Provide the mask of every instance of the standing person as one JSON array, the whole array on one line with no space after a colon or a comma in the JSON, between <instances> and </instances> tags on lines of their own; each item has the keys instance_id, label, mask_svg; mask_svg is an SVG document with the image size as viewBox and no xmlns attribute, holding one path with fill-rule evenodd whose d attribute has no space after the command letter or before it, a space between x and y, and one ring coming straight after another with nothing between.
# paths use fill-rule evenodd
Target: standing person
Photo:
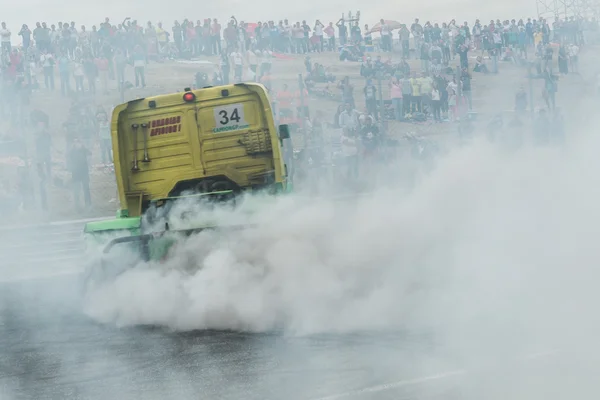
<instances>
[{"instance_id":1,"label":"standing person","mask_svg":"<svg viewBox=\"0 0 600 400\"><path fill-rule=\"evenodd\" d=\"M554 109L556 105L555 98L557 90L557 77L554 76L549 69L546 69L543 74L544 83L543 96L545 100L546 104L549 109Z\"/></svg>"},{"instance_id":2,"label":"standing person","mask_svg":"<svg viewBox=\"0 0 600 400\"><path fill-rule=\"evenodd\" d=\"M172 30L174 43L180 55L182 51L182 46L183 28L178 21L175 21Z\"/></svg>"},{"instance_id":3,"label":"standing person","mask_svg":"<svg viewBox=\"0 0 600 400\"><path fill-rule=\"evenodd\" d=\"M310 41L309 39L311 31L312 31L309 25L308 26L305 20L303 20L302 23L301 27L303 32L303 36L302 43L303 52L306 53L310 52Z\"/></svg>"},{"instance_id":4,"label":"standing person","mask_svg":"<svg viewBox=\"0 0 600 400\"><path fill-rule=\"evenodd\" d=\"M441 115L441 96L440 91L438 85L436 81L434 81L432 86L431 95L431 103L433 114L434 121L438 123L442 122Z\"/></svg>"},{"instance_id":5,"label":"standing person","mask_svg":"<svg viewBox=\"0 0 600 400\"><path fill-rule=\"evenodd\" d=\"M258 58L261 53L258 49L256 53L250 49L248 49L246 53L246 61L248 64L250 69L254 75L253 80L258 81L262 75L262 64L261 66L261 70L259 73L258 66Z\"/></svg>"},{"instance_id":6,"label":"standing person","mask_svg":"<svg viewBox=\"0 0 600 400\"><path fill-rule=\"evenodd\" d=\"M61 93L64 97L69 94L71 90L70 85L70 81L71 63L66 53L63 52L58 59L58 68L60 76L61 86Z\"/></svg>"},{"instance_id":7,"label":"standing person","mask_svg":"<svg viewBox=\"0 0 600 400\"><path fill-rule=\"evenodd\" d=\"M410 38L410 32L405 24L402 24L398 34L399 34L399 39L401 44L402 52L402 58L407 59L411 58L410 57L410 48L409 44Z\"/></svg>"},{"instance_id":8,"label":"standing person","mask_svg":"<svg viewBox=\"0 0 600 400\"><path fill-rule=\"evenodd\" d=\"M230 55L231 63L233 64L234 68L234 79L236 83L240 83L242 81L243 71L243 59L242 55L238 52L237 48L234 48L233 52Z\"/></svg>"},{"instance_id":9,"label":"standing person","mask_svg":"<svg viewBox=\"0 0 600 400\"><path fill-rule=\"evenodd\" d=\"M3 54L10 54L11 50L11 32L7 27L5 22L2 22L0 32L0 40L1 50Z\"/></svg>"},{"instance_id":10,"label":"standing person","mask_svg":"<svg viewBox=\"0 0 600 400\"><path fill-rule=\"evenodd\" d=\"M103 109L102 112L100 112L96 115L98 123L100 146L102 163L104 164L113 163L112 155L111 136L111 131L110 122L106 113Z\"/></svg>"},{"instance_id":11,"label":"standing person","mask_svg":"<svg viewBox=\"0 0 600 400\"><path fill-rule=\"evenodd\" d=\"M339 83L338 87L342 92L342 101L346 104L351 104L352 108L356 107L355 106L355 103L353 95L354 91L354 86L351 84L348 76L347 76Z\"/></svg>"},{"instance_id":12,"label":"standing person","mask_svg":"<svg viewBox=\"0 0 600 400\"><path fill-rule=\"evenodd\" d=\"M40 22L36 22L36 27L33 31L32 35L36 46L39 51L42 52L49 50L49 30L42 28Z\"/></svg>"},{"instance_id":13,"label":"standing person","mask_svg":"<svg viewBox=\"0 0 600 400\"><path fill-rule=\"evenodd\" d=\"M42 65L44 76L44 81L46 89L53 91L55 86L54 81L54 69L55 61L53 56L45 50L43 50L40 59Z\"/></svg>"},{"instance_id":14,"label":"standing person","mask_svg":"<svg viewBox=\"0 0 600 400\"><path fill-rule=\"evenodd\" d=\"M419 19L417 18L411 26L410 30L413 36L414 45L415 49L415 53L416 57L419 57L419 50L421 49L421 45L423 41L423 37L424 33L423 26L419 23Z\"/></svg>"},{"instance_id":15,"label":"standing person","mask_svg":"<svg viewBox=\"0 0 600 400\"><path fill-rule=\"evenodd\" d=\"M219 24L217 19L215 18L212 23L211 30L211 34L212 50L213 54L220 55L221 53L221 25Z\"/></svg>"},{"instance_id":16,"label":"standing person","mask_svg":"<svg viewBox=\"0 0 600 400\"><path fill-rule=\"evenodd\" d=\"M567 49L565 45L561 44L559 48L558 55L558 65L559 73L565 75L569 74L568 73L569 57Z\"/></svg>"},{"instance_id":17,"label":"standing person","mask_svg":"<svg viewBox=\"0 0 600 400\"><path fill-rule=\"evenodd\" d=\"M410 71L408 74L404 73L400 80L401 87L402 91L403 103L403 111L402 109L403 120L406 115L411 113L412 89L411 80L409 77Z\"/></svg>"},{"instance_id":18,"label":"standing person","mask_svg":"<svg viewBox=\"0 0 600 400\"><path fill-rule=\"evenodd\" d=\"M141 87L146 88L145 74L146 56L139 45L134 49L133 60L135 76L135 87Z\"/></svg>"},{"instance_id":19,"label":"standing person","mask_svg":"<svg viewBox=\"0 0 600 400\"><path fill-rule=\"evenodd\" d=\"M78 92L84 92L84 85L83 87L84 79L84 72L82 62L78 60L73 63L73 73L75 81L75 91Z\"/></svg>"},{"instance_id":20,"label":"standing person","mask_svg":"<svg viewBox=\"0 0 600 400\"><path fill-rule=\"evenodd\" d=\"M317 42L316 47L319 52L323 52L324 42L323 43L324 25L319 21L321 20L316 20L314 28L314 33L317 38Z\"/></svg>"},{"instance_id":21,"label":"standing person","mask_svg":"<svg viewBox=\"0 0 600 400\"><path fill-rule=\"evenodd\" d=\"M377 104L377 95L376 97L377 90L371 79L368 79L365 86L363 90L365 97L365 103L368 114L372 116L376 119L378 119Z\"/></svg>"},{"instance_id":22,"label":"standing person","mask_svg":"<svg viewBox=\"0 0 600 400\"><path fill-rule=\"evenodd\" d=\"M419 112L423 112L421 97L421 81L417 77L416 72L412 72L412 77L410 81L411 89L412 89L411 98L410 113Z\"/></svg>"},{"instance_id":23,"label":"standing person","mask_svg":"<svg viewBox=\"0 0 600 400\"><path fill-rule=\"evenodd\" d=\"M225 29L224 28L223 34L226 44L226 50L228 54L232 50L237 47L238 37L238 33L239 33L234 25L234 22L230 21Z\"/></svg>"},{"instance_id":24,"label":"standing person","mask_svg":"<svg viewBox=\"0 0 600 400\"><path fill-rule=\"evenodd\" d=\"M85 208L91 207L91 197L89 183L89 160L90 152L76 136L73 141L73 145L69 151L68 156L68 164L72 177L72 187L75 206L77 210L81 210L80 201L80 191L83 192Z\"/></svg>"},{"instance_id":25,"label":"standing person","mask_svg":"<svg viewBox=\"0 0 600 400\"><path fill-rule=\"evenodd\" d=\"M343 18L342 18L335 24L338 28L338 32L339 42L341 46L344 46L347 42L347 35L348 31Z\"/></svg>"},{"instance_id":26,"label":"standing person","mask_svg":"<svg viewBox=\"0 0 600 400\"><path fill-rule=\"evenodd\" d=\"M381 43L381 47L383 51L387 52L391 52L392 50L391 30L389 25L385 23L384 19L380 19L380 27Z\"/></svg>"},{"instance_id":27,"label":"standing person","mask_svg":"<svg viewBox=\"0 0 600 400\"><path fill-rule=\"evenodd\" d=\"M461 76L460 81L461 79L461 85L462 93L463 97L467 99L469 111L472 110L472 103L471 80L471 76L467 68L463 67ZM460 102L462 106L462 101L460 101ZM460 100L462 99L457 99Z\"/></svg>"},{"instance_id":28,"label":"standing person","mask_svg":"<svg viewBox=\"0 0 600 400\"><path fill-rule=\"evenodd\" d=\"M23 49L26 53L31 43L31 37L32 33L31 31L26 24L23 24L21 29L18 34L18 35L22 37L22 43Z\"/></svg>"},{"instance_id":29,"label":"standing person","mask_svg":"<svg viewBox=\"0 0 600 400\"><path fill-rule=\"evenodd\" d=\"M84 73L87 79L90 93L96 94L96 80L98 76L98 70L97 66L92 58L91 54L85 58L83 62L83 67Z\"/></svg>"},{"instance_id":30,"label":"standing person","mask_svg":"<svg viewBox=\"0 0 600 400\"><path fill-rule=\"evenodd\" d=\"M402 88L402 84L399 77L394 76L390 83L390 96L394 110L395 119L398 121L404 121L403 97Z\"/></svg>"},{"instance_id":31,"label":"standing person","mask_svg":"<svg viewBox=\"0 0 600 400\"><path fill-rule=\"evenodd\" d=\"M212 29L211 20L209 19L205 19L201 31L201 37L200 41L201 45L201 50L203 54L208 56L213 55Z\"/></svg>"},{"instance_id":32,"label":"standing person","mask_svg":"<svg viewBox=\"0 0 600 400\"><path fill-rule=\"evenodd\" d=\"M160 56L167 57L169 56L168 45L170 33L164 29L161 22L159 22L156 29L156 33L158 45L158 52Z\"/></svg>"},{"instance_id":33,"label":"standing person","mask_svg":"<svg viewBox=\"0 0 600 400\"><path fill-rule=\"evenodd\" d=\"M344 163L347 169L347 176L346 174L348 180L354 180L358 178L358 146L357 135L356 130L352 131L346 130L342 130L341 140L342 152L344 159Z\"/></svg>"},{"instance_id":34,"label":"standing person","mask_svg":"<svg viewBox=\"0 0 600 400\"><path fill-rule=\"evenodd\" d=\"M358 119L360 114L356 111L351 103L345 103L344 110L340 113L338 123L340 128L347 132L356 131L359 125Z\"/></svg>"},{"instance_id":35,"label":"standing person","mask_svg":"<svg viewBox=\"0 0 600 400\"><path fill-rule=\"evenodd\" d=\"M230 63L229 58L225 52L222 52L220 58L220 67L223 85L228 85L230 80Z\"/></svg>"},{"instance_id":36,"label":"standing person","mask_svg":"<svg viewBox=\"0 0 600 400\"><path fill-rule=\"evenodd\" d=\"M458 113L457 109L458 101L457 96L458 86L454 77L451 82L449 82L446 89L448 93L449 120L452 122L456 121L458 118Z\"/></svg>"},{"instance_id":37,"label":"standing person","mask_svg":"<svg viewBox=\"0 0 600 400\"><path fill-rule=\"evenodd\" d=\"M463 44L459 46L458 45L456 50L459 56L460 60L460 64L461 68L466 69L468 69L468 54L469 48L467 45Z\"/></svg>"},{"instance_id":38,"label":"standing person","mask_svg":"<svg viewBox=\"0 0 600 400\"><path fill-rule=\"evenodd\" d=\"M335 51L336 49L335 30L331 21L328 26L324 29L324 33L327 34L328 38L328 47L329 51Z\"/></svg>"},{"instance_id":39,"label":"standing person","mask_svg":"<svg viewBox=\"0 0 600 400\"><path fill-rule=\"evenodd\" d=\"M579 47L575 44L573 42L569 48L569 55L571 66L571 71L576 74L580 73L578 69L579 65L579 61L578 57L579 55Z\"/></svg>"}]
</instances>

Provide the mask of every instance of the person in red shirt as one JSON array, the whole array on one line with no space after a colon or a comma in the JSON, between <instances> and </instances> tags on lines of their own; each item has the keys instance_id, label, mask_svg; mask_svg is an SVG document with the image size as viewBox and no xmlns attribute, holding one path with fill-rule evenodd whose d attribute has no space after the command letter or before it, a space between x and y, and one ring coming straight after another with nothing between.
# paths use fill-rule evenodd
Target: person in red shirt
<instances>
[{"instance_id":1,"label":"person in red shirt","mask_svg":"<svg viewBox=\"0 0 600 400\"><path fill-rule=\"evenodd\" d=\"M222 54L221 53L221 26L218 22L217 19L213 19L213 22L211 28L211 34L212 50L213 54L218 55Z\"/></svg>"},{"instance_id":2,"label":"person in red shirt","mask_svg":"<svg viewBox=\"0 0 600 400\"><path fill-rule=\"evenodd\" d=\"M187 49L188 49L193 52L194 46L196 42L196 31L193 22L189 22L186 28L186 41Z\"/></svg>"},{"instance_id":3,"label":"person in red shirt","mask_svg":"<svg viewBox=\"0 0 600 400\"><path fill-rule=\"evenodd\" d=\"M227 45L227 52L229 53L234 50L237 46L237 42L236 29L233 24L232 22L229 22L228 26L224 31L224 37L226 41Z\"/></svg>"}]
</instances>

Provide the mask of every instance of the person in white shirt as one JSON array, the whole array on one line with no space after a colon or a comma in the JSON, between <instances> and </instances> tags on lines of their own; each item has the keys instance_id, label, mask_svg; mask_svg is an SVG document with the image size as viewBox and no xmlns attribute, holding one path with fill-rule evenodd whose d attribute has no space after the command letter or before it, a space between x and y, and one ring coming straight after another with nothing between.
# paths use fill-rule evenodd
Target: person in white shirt
<instances>
[{"instance_id":1,"label":"person in white shirt","mask_svg":"<svg viewBox=\"0 0 600 400\"><path fill-rule=\"evenodd\" d=\"M81 62L77 61L74 64L73 74L75 79L75 83L76 89L74 90L82 92L84 91L83 83L84 79L84 72L83 67Z\"/></svg>"},{"instance_id":2,"label":"person in white shirt","mask_svg":"<svg viewBox=\"0 0 600 400\"><path fill-rule=\"evenodd\" d=\"M234 78L237 83L239 83L242 81L243 63L243 58L241 54L235 49L230 55L232 65L233 63L234 69Z\"/></svg>"},{"instance_id":3,"label":"person in white shirt","mask_svg":"<svg viewBox=\"0 0 600 400\"><path fill-rule=\"evenodd\" d=\"M387 52L391 52L392 48L391 37L391 30L389 25L385 23L385 22L382 18L380 21L381 26L380 24L381 44L382 50Z\"/></svg>"},{"instance_id":4,"label":"person in white shirt","mask_svg":"<svg viewBox=\"0 0 600 400\"><path fill-rule=\"evenodd\" d=\"M357 111L354 109L350 103L346 103L344 111L341 112L339 116L339 125L345 132L350 133L358 128L358 119L359 115Z\"/></svg>"},{"instance_id":5,"label":"person in white shirt","mask_svg":"<svg viewBox=\"0 0 600 400\"><path fill-rule=\"evenodd\" d=\"M2 53L9 54L11 50L11 32L7 27L5 22L2 22L0 32L0 40Z\"/></svg>"},{"instance_id":6,"label":"person in white shirt","mask_svg":"<svg viewBox=\"0 0 600 400\"><path fill-rule=\"evenodd\" d=\"M287 19L284 20L285 41L285 45L286 51L291 52L293 48L294 48L292 34L293 36L292 27Z\"/></svg>"},{"instance_id":7,"label":"person in white shirt","mask_svg":"<svg viewBox=\"0 0 600 400\"><path fill-rule=\"evenodd\" d=\"M52 45L56 44L59 40L60 36L60 33L57 29L56 31L56 27L53 23L51 26L51 28L50 33L49 33Z\"/></svg>"},{"instance_id":8,"label":"person in white shirt","mask_svg":"<svg viewBox=\"0 0 600 400\"><path fill-rule=\"evenodd\" d=\"M54 69L55 61L53 56L45 50L40 57L40 61L43 69L44 75L44 81L46 89L50 90L54 90Z\"/></svg>"},{"instance_id":9,"label":"person in white shirt","mask_svg":"<svg viewBox=\"0 0 600 400\"><path fill-rule=\"evenodd\" d=\"M318 20L317 19L314 28L314 33L317 38L318 41L317 46L318 51L321 52L323 51L323 35L324 25Z\"/></svg>"},{"instance_id":10,"label":"person in white shirt","mask_svg":"<svg viewBox=\"0 0 600 400\"><path fill-rule=\"evenodd\" d=\"M432 86L431 97L431 104L433 112L434 121L438 123L442 121L441 118L441 95L438 86L437 82L434 81Z\"/></svg>"},{"instance_id":11,"label":"person in white shirt","mask_svg":"<svg viewBox=\"0 0 600 400\"><path fill-rule=\"evenodd\" d=\"M569 49L569 54L571 65L571 69L573 73L579 73L578 68L578 60L579 48L576 44L572 44Z\"/></svg>"},{"instance_id":12,"label":"person in white shirt","mask_svg":"<svg viewBox=\"0 0 600 400\"><path fill-rule=\"evenodd\" d=\"M258 73L258 58L260 51L258 49L256 53L249 49L246 53L246 60L253 75L252 79L257 80L258 76L257 71Z\"/></svg>"}]
</instances>

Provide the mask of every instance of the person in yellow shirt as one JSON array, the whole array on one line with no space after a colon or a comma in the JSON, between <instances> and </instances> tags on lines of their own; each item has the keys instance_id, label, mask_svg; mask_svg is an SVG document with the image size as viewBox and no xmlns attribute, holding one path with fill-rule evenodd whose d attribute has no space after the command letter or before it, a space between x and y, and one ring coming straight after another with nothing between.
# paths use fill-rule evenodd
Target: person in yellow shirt
<instances>
[{"instance_id":1,"label":"person in yellow shirt","mask_svg":"<svg viewBox=\"0 0 600 400\"><path fill-rule=\"evenodd\" d=\"M410 112L412 113L416 111L422 112L421 101L421 83L417 76L416 72L412 72L412 77L410 80L410 84L412 89L412 93L410 105Z\"/></svg>"},{"instance_id":2,"label":"person in yellow shirt","mask_svg":"<svg viewBox=\"0 0 600 400\"><path fill-rule=\"evenodd\" d=\"M534 44L537 48L537 46L541 41L542 43L543 38L543 34L540 29L534 33Z\"/></svg>"},{"instance_id":3,"label":"person in yellow shirt","mask_svg":"<svg viewBox=\"0 0 600 400\"><path fill-rule=\"evenodd\" d=\"M162 24L163 23L159 22L156 28L156 30L158 45L159 54L165 54L167 51L167 47L170 33L163 29Z\"/></svg>"},{"instance_id":4,"label":"person in yellow shirt","mask_svg":"<svg viewBox=\"0 0 600 400\"><path fill-rule=\"evenodd\" d=\"M419 78L420 85L421 103L421 112L425 112L425 108L430 109L431 107L431 95L433 87L433 81L429 74L425 73L422 77Z\"/></svg>"}]
</instances>

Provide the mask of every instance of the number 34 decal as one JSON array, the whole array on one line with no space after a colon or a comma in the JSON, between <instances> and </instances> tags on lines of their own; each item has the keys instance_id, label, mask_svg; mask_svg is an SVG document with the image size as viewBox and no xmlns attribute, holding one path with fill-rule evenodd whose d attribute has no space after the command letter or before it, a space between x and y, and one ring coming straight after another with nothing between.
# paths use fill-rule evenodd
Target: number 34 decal
<instances>
[{"instance_id":1,"label":"number 34 decal","mask_svg":"<svg viewBox=\"0 0 600 400\"><path fill-rule=\"evenodd\" d=\"M220 125L228 125L230 121L234 121L239 124L241 117L240 119L238 108L234 108L230 115L227 111L229 110L223 109L219 111L219 116L221 117L220 122L219 120Z\"/></svg>"},{"instance_id":2,"label":"number 34 decal","mask_svg":"<svg viewBox=\"0 0 600 400\"><path fill-rule=\"evenodd\" d=\"M227 132L245 129L249 126L245 119L244 110L244 104L239 103L237 104L231 104L223 106L218 106L214 108L214 115L215 127L213 130L214 133Z\"/></svg>"}]
</instances>

